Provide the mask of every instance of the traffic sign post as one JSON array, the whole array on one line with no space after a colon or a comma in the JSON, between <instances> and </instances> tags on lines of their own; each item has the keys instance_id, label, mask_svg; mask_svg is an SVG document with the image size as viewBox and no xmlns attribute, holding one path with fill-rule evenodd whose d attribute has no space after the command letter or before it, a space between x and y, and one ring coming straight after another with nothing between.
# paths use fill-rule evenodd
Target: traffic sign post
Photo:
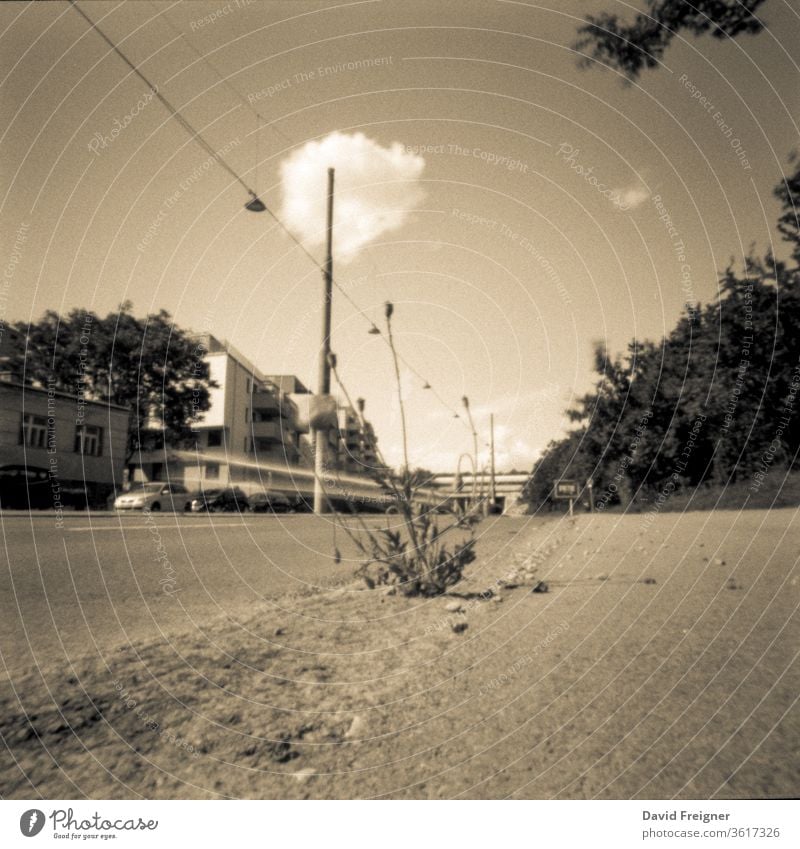
<instances>
[{"instance_id":1,"label":"traffic sign post","mask_svg":"<svg viewBox=\"0 0 800 849\"><path fill-rule=\"evenodd\" d=\"M579 491L578 485L575 480L559 479L554 482L553 497L559 500L563 500L567 499L569 502L569 514L571 518L574 514L573 506Z\"/></svg>"}]
</instances>

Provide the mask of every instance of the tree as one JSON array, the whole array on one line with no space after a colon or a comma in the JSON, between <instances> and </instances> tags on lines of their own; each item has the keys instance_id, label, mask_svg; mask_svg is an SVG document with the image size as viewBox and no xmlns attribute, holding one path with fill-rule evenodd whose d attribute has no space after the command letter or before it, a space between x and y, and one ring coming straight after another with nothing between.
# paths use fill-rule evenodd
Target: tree
<instances>
[{"instance_id":1,"label":"tree","mask_svg":"<svg viewBox=\"0 0 800 849\"><path fill-rule=\"evenodd\" d=\"M587 15L587 23L579 29L579 38L573 46L580 52L589 51L589 57L581 64L588 65L594 59L621 70L630 79L637 78L644 68L655 67L676 34L684 29L695 35L709 34L719 39L760 32L764 26L754 13L765 0L647 0L647 11L637 15L631 24L622 23L617 14L603 13L597 16Z\"/></svg>"},{"instance_id":2,"label":"tree","mask_svg":"<svg viewBox=\"0 0 800 849\"><path fill-rule=\"evenodd\" d=\"M75 309L64 315L48 310L38 322L29 325L19 321L15 326L19 335L8 367L28 384L53 385L56 389L90 400L103 401L128 407L131 412L128 435L127 460L135 451L184 444L191 438L191 427L210 406L209 389L217 386L210 378L208 364L204 361L205 349L175 325L169 313L162 310L143 319L135 318L130 302L124 302L118 311L103 318L92 312Z\"/></svg>"},{"instance_id":3,"label":"tree","mask_svg":"<svg viewBox=\"0 0 800 849\"><path fill-rule=\"evenodd\" d=\"M626 358L611 359L602 347L595 351L595 367L600 380L568 413L580 428L550 445L536 465L526 490L531 501L539 504L548 498L553 478L580 476L592 468L596 497L609 505L649 491L670 492L679 486L695 486L707 480L724 486L742 472L751 477L769 451L775 463L791 467L800 449L800 420L797 385L800 366L800 236L800 156L790 156L795 171L774 189L784 208L776 226L792 246L793 268L768 255L762 260L750 254L741 274L728 267L720 276L719 298L715 303L686 309L672 331L659 343L631 341ZM616 15L593 16L580 31L579 49L589 48L592 58L608 62L634 80L645 69L656 65L674 36L683 28L696 35L709 32L717 39L759 32L763 26L754 13L764 0L647 0L647 11L636 16L632 24L622 24Z\"/></svg>"},{"instance_id":4,"label":"tree","mask_svg":"<svg viewBox=\"0 0 800 849\"><path fill-rule=\"evenodd\" d=\"M778 220L778 228L785 240L793 243L793 258L796 264L800 267L800 156L796 150L789 156L789 162L795 165L795 170L793 174L785 178L775 189L775 194L781 201L783 205L783 212Z\"/></svg>"}]
</instances>

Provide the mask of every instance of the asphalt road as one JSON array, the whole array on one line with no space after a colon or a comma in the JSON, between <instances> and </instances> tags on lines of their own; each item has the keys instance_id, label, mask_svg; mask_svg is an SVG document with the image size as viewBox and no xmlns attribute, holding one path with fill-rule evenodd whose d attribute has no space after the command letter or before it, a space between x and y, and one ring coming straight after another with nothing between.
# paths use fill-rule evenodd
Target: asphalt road
<instances>
[{"instance_id":1,"label":"asphalt road","mask_svg":"<svg viewBox=\"0 0 800 849\"><path fill-rule=\"evenodd\" d=\"M110 651L120 644L163 638L185 630L200 629L211 619L223 614L238 622L253 603L319 587L332 588L352 579L354 548L339 530L336 543L342 554L342 563L333 562L333 528L329 518L308 515L190 516L170 514L147 515L66 514L61 529L52 514L0 515L1 555L0 584L0 679L43 665L64 662L80 654ZM382 517L369 517L368 523L386 522Z\"/></svg>"}]
</instances>

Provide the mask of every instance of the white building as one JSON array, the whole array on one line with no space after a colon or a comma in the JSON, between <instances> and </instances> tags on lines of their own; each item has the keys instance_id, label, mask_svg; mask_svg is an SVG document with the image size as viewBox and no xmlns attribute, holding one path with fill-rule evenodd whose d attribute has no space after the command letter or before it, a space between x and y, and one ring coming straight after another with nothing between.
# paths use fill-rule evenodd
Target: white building
<instances>
[{"instance_id":1,"label":"white building","mask_svg":"<svg viewBox=\"0 0 800 849\"><path fill-rule=\"evenodd\" d=\"M248 493L267 488L280 488L292 481L292 470L302 465L300 438L305 429L299 422L297 405L279 383L264 374L230 344L209 334L195 336L198 348L205 351L204 360L208 364L210 378L217 385L210 389L210 407L193 427L194 445L182 450L170 448L144 453L135 474L136 479L180 481L191 489L219 487L236 484ZM296 378L284 375L280 380L300 394L308 392Z\"/></svg>"}]
</instances>

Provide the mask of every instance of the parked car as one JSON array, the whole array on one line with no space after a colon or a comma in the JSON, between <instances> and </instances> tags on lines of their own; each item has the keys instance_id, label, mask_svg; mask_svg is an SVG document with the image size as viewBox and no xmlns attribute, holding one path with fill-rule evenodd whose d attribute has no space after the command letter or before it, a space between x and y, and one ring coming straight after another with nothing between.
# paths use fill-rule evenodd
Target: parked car
<instances>
[{"instance_id":1,"label":"parked car","mask_svg":"<svg viewBox=\"0 0 800 849\"><path fill-rule=\"evenodd\" d=\"M240 489L235 486L223 489L213 489L204 491L193 498L190 506L191 512L249 512L251 508L247 495Z\"/></svg>"},{"instance_id":2,"label":"parked car","mask_svg":"<svg viewBox=\"0 0 800 849\"><path fill-rule=\"evenodd\" d=\"M166 510L181 512L188 510L192 497L187 488L181 484L160 482L151 482L135 485L127 492L122 493L116 497L113 504L114 510L149 510L155 512Z\"/></svg>"},{"instance_id":3,"label":"parked car","mask_svg":"<svg viewBox=\"0 0 800 849\"><path fill-rule=\"evenodd\" d=\"M292 504L287 495L282 492L274 490L258 492L249 496L249 501L251 509L255 512L291 512L293 508Z\"/></svg>"}]
</instances>

